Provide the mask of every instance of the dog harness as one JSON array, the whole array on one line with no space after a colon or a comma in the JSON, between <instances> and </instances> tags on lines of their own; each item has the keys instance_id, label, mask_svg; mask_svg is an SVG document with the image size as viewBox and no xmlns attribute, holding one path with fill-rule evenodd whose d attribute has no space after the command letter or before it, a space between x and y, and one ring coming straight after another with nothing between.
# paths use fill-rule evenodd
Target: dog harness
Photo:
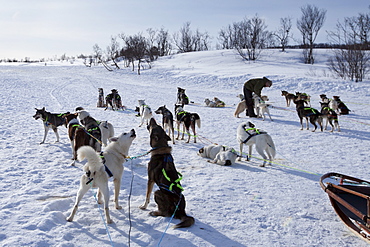
<instances>
[{"instance_id":1,"label":"dog harness","mask_svg":"<svg viewBox=\"0 0 370 247\"><path fill-rule=\"evenodd\" d=\"M103 152L100 153L100 157L102 160L103 165L104 163L105 170L109 177L113 177L113 175L111 171L109 169L105 164L105 159L103 153ZM86 174L86 175L89 179L86 183L86 185L92 182L93 180L94 179L90 177L91 175L91 171L87 171Z\"/></svg>"},{"instance_id":2,"label":"dog harness","mask_svg":"<svg viewBox=\"0 0 370 247\"><path fill-rule=\"evenodd\" d=\"M305 107L304 110L311 111L313 112L309 114L308 115L308 116L313 115L319 113L316 109L309 107Z\"/></svg>"},{"instance_id":3,"label":"dog harness","mask_svg":"<svg viewBox=\"0 0 370 247\"><path fill-rule=\"evenodd\" d=\"M171 192L172 193L177 193L173 190L173 186L175 186L180 189L181 193L180 191L180 195L183 190L184 190L180 183L180 182L182 179L182 174L178 172L176 173L180 176L176 179L177 180L171 181L171 179L167 174L164 167L163 169L162 167L162 172L164 177L170 182L170 185L161 184L160 187L161 188ZM169 162L173 162L173 159L171 155L167 155L164 157L164 161L163 164L165 164Z\"/></svg>"},{"instance_id":4,"label":"dog harness","mask_svg":"<svg viewBox=\"0 0 370 247\"><path fill-rule=\"evenodd\" d=\"M244 129L249 136L248 135L247 139L242 142L243 143L245 144L246 143L254 136L261 134L265 134L268 132L261 132L256 128L250 128L246 129L245 127L247 126L244 126ZM250 131L253 131L253 133L248 132Z\"/></svg>"}]
</instances>

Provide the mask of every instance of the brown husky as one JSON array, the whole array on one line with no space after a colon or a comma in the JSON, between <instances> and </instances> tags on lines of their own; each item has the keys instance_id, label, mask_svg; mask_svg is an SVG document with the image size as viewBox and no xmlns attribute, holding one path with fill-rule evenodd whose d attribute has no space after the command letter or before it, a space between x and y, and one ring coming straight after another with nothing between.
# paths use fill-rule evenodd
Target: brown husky
<instances>
[{"instance_id":1,"label":"brown husky","mask_svg":"<svg viewBox=\"0 0 370 247\"><path fill-rule=\"evenodd\" d=\"M186 204L184 195L182 193L183 189L180 184L181 174L177 172L171 153L171 147L166 143L172 139L165 133L162 127L158 125L154 119L152 118L147 128L150 132L151 158L148 165L148 179L146 197L145 203L139 207L142 209L146 209L149 203L151 194L154 184L157 184L159 188L153 195L158 207L158 211L151 211L149 215L156 216L171 217L172 215L177 219L181 220L180 224L175 225L175 228L189 227L194 224L194 218L186 214L185 209Z\"/></svg>"}]
</instances>

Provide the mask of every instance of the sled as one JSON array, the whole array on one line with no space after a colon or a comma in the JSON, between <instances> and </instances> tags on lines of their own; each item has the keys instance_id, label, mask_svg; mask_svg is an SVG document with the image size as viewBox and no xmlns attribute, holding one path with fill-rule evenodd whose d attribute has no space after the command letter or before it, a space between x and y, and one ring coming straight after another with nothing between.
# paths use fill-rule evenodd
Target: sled
<instances>
[{"instance_id":1,"label":"sled","mask_svg":"<svg viewBox=\"0 0 370 247\"><path fill-rule=\"evenodd\" d=\"M321 177L320 182L321 187L328 195L331 203L335 211L339 217L345 224L350 229L358 236L370 243L370 182L360 179L337 173L327 173Z\"/></svg>"}]
</instances>

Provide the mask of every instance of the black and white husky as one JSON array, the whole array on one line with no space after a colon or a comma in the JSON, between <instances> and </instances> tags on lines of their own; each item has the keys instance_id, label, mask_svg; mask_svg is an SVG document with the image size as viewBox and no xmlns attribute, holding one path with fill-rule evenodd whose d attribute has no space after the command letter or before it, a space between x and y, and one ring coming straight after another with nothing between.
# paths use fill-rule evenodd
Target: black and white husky
<instances>
[{"instance_id":1,"label":"black and white husky","mask_svg":"<svg viewBox=\"0 0 370 247\"><path fill-rule=\"evenodd\" d=\"M205 146L198 150L197 154L202 157L205 158L209 158L208 162L218 164L222 166L227 166L235 164L236 159L238 156L235 150L232 148L221 145L215 144L210 144L212 145Z\"/></svg>"},{"instance_id":2,"label":"black and white husky","mask_svg":"<svg viewBox=\"0 0 370 247\"><path fill-rule=\"evenodd\" d=\"M245 122L247 123L242 123L238 126L237 131L237 140L240 145L240 155L238 160L240 161L242 156L243 144L249 146L249 152L247 156L247 162L252 154L252 148L255 144L256 151L263 157L263 164L260 166L264 167L267 162L267 158L269 159L269 163L271 163L275 156L276 152L275 146L273 141L271 137L267 132L260 129L255 128L254 124L250 122ZM267 157L265 154L266 151Z\"/></svg>"},{"instance_id":3,"label":"black and white husky","mask_svg":"<svg viewBox=\"0 0 370 247\"><path fill-rule=\"evenodd\" d=\"M59 136L57 128L63 125L65 121L64 116L70 112L58 114L51 113L45 110L45 106L41 109L34 108L36 109L36 114L32 117L36 120L40 119L43 121L44 131L44 135L43 139L40 144L44 143L49 130L51 129L53 130L55 134L57 139L56 142L59 142Z\"/></svg>"},{"instance_id":4,"label":"black and white husky","mask_svg":"<svg viewBox=\"0 0 370 247\"><path fill-rule=\"evenodd\" d=\"M152 117L152 111L150 107L145 103L145 100L138 100L139 106L139 114L138 114L141 118L141 122L139 126L140 127L142 126L145 121L146 121L146 125L150 124L149 123L149 121Z\"/></svg>"},{"instance_id":5,"label":"black and white husky","mask_svg":"<svg viewBox=\"0 0 370 247\"><path fill-rule=\"evenodd\" d=\"M168 134L171 138L172 139L172 143L175 144L174 133L174 120L173 115L169 109L167 109L165 105L164 106L160 106L155 112L157 114L162 114L162 126L164 130L168 129Z\"/></svg>"},{"instance_id":6,"label":"black and white husky","mask_svg":"<svg viewBox=\"0 0 370 247\"><path fill-rule=\"evenodd\" d=\"M185 143L189 143L190 139L190 132L189 128L191 128L193 132L194 139L194 143L196 143L196 129L195 131L196 124L200 129L201 123L200 117L197 113L193 113L187 112L183 109L183 105L179 105L175 104L175 111L177 126L178 134L176 139L179 139L180 131L180 125L183 125L182 138L181 138L183 141L185 130L188 135L188 139Z\"/></svg>"}]
</instances>

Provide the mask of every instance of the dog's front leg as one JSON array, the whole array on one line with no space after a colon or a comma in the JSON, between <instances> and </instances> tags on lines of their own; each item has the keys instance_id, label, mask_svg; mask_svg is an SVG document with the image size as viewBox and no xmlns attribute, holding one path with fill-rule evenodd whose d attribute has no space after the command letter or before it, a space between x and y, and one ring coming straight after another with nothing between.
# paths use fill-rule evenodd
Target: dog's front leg
<instances>
[{"instance_id":1,"label":"dog's front leg","mask_svg":"<svg viewBox=\"0 0 370 247\"><path fill-rule=\"evenodd\" d=\"M44 122L44 136L42 142L39 143L42 144L45 142L47 134L48 134L49 128Z\"/></svg>"},{"instance_id":2,"label":"dog's front leg","mask_svg":"<svg viewBox=\"0 0 370 247\"><path fill-rule=\"evenodd\" d=\"M150 196L154 185L154 181L150 180L148 180L147 186L146 199L144 203L145 204L142 204L139 208L144 210L145 209L146 209L150 201Z\"/></svg>"},{"instance_id":3,"label":"dog's front leg","mask_svg":"<svg viewBox=\"0 0 370 247\"><path fill-rule=\"evenodd\" d=\"M241 143L240 144L240 155L238 159L239 162L240 160L241 162L242 156L243 152L242 154L243 149L243 145L245 144Z\"/></svg>"}]
</instances>

